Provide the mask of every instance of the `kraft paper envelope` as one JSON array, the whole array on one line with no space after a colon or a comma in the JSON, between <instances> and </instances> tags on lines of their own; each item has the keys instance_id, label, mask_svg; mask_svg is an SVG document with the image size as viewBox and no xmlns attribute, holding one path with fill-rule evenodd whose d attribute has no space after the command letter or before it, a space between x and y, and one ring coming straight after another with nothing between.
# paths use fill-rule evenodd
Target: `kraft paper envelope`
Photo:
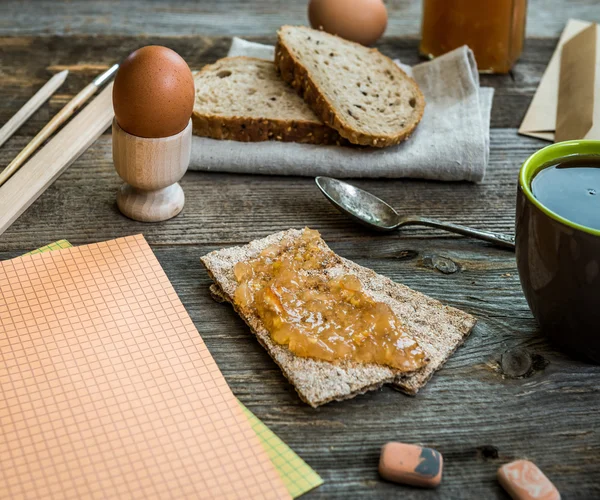
<instances>
[{"instance_id":1,"label":"kraft paper envelope","mask_svg":"<svg viewBox=\"0 0 600 500\"><path fill-rule=\"evenodd\" d=\"M600 42L598 24L592 24L566 42L562 50L555 138L556 142L581 139L600 139L600 80Z\"/></svg>"},{"instance_id":2,"label":"kraft paper envelope","mask_svg":"<svg viewBox=\"0 0 600 500\"><path fill-rule=\"evenodd\" d=\"M567 42L590 26L594 23L571 19L567 24L561 35L559 42L552 56L540 83L519 130L520 134L538 138L549 141L555 141L556 119L558 103L562 47Z\"/></svg>"}]
</instances>

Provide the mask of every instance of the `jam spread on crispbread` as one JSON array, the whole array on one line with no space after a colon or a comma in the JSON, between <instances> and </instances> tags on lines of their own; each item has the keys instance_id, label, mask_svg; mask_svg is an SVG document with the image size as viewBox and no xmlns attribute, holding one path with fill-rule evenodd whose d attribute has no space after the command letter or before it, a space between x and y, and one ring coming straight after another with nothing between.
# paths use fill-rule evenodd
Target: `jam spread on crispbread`
<instances>
[{"instance_id":1,"label":"jam spread on crispbread","mask_svg":"<svg viewBox=\"0 0 600 500\"><path fill-rule=\"evenodd\" d=\"M354 274L341 274L331 271L340 264L340 259L325 244L317 231L305 229L300 237L269 246L254 259L237 263L233 271L238 284L234 299L237 306L246 312L254 312L261 320L274 342L285 345L297 356L329 361L350 360L362 363L374 363L405 371L414 371L427 363L425 353L414 339L407 335L399 319L387 304L375 300L365 292L359 279Z\"/></svg>"}]
</instances>

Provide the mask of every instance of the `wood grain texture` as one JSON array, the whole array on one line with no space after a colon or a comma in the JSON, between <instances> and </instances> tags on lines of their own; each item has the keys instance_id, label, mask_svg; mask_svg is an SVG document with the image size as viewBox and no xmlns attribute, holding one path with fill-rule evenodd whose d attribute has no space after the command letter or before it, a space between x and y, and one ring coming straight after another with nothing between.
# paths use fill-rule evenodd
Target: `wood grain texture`
<instances>
[{"instance_id":1,"label":"wood grain texture","mask_svg":"<svg viewBox=\"0 0 600 500\"><path fill-rule=\"evenodd\" d=\"M126 184L120 187L117 196L117 205L122 214L134 220L142 222L158 222L167 220L179 214L184 207L185 197L182 189L178 182L185 173L190 162L192 131L192 123L190 119L186 128L173 136L161 138L144 138L131 135L122 129L114 118L112 128L112 151L113 163L117 172Z\"/></svg>"},{"instance_id":2,"label":"wood grain texture","mask_svg":"<svg viewBox=\"0 0 600 500\"><path fill-rule=\"evenodd\" d=\"M198 263L199 256L221 245L154 245L154 251L236 395L325 478L325 484L305 498L385 498L397 495L410 499L505 498L495 480L496 469L505 462L524 457L536 462L567 498L597 499L599 469L597 421L600 402L598 395L599 368L566 358L550 347L536 329L519 287L512 253L501 250L482 251L482 247L465 240L411 240L399 242L385 236L381 239L332 242L332 247L338 253L478 317L479 322L472 335L418 397L410 398L388 388L339 404L335 403L313 410L300 401L278 369L230 307L214 303L208 293L209 278ZM418 443L438 449L445 457L444 479L439 491L412 490L381 481L376 473L380 446L391 440ZM514 351L526 351L538 359L535 370L525 378L509 378L501 371L501 356ZM434 257L452 260L460 270L448 276L427 264ZM17 255L18 251L0 253L1 259Z\"/></svg>"},{"instance_id":3,"label":"wood grain texture","mask_svg":"<svg viewBox=\"0 0 600 500\"><path fill-rule=\"evenodd\" d=\"M149 44L165 45L178 52L188 63L191 69L197 69L226 55L230 42L229 37L164 37L152 35L136 37L128 36L100 36L0 37L0 57L3 62L3 75L0 79L0 94L4 97L0 102L0 124L9 119L17 106L22 105L54 72L64 69L70 69L70 75L59 93L55 94L18 132L24 135L33 135L80 89L84 87L93 77L141 46ZM532 39L527 41L522 58L508 75L481 75L482 85L494 87L496 91L491 127L518 128L548 62L556 45L556 39ZM423 60L418 56L418 39L383 38L376 46L385 54L409 64L415 64ZM250 38L254 41L275 44L276 36L274 31L271 36Z\"/></svg>"},{"instance_id":4,"label":"wood grain texture","mask_svg":"<svg viewBox=\"0 0 600 500\"><path fill-rule=\"evenodd\" d=\"M17 155L0 174L0 186L6 182L37 150L40 146L54 134L54 132L70 119L77 110L82 107L89 98L94 95L98 88L93 82L85 87L63 107ZM78 132L82 135L86 134L85 130L79 129Z\"/></svg>"},{"instance_id":5,"label":"wood grain texture","mask_svg":"<svg viewBox=\"0 0 600 500\"><path fill-rule=\"evenodd\" d=\"M4 0L0 5L0 33L13 35L38 34L123 34L144 35L150 33L166 35L263 35L272 33L283 24L307 24L307 0L135 0L120 1L116 0L91 1L87 0L29 0L25 2L16 0ZM527 19L527 36L532 37L558 36L568 18L576 18L600 21L597 0L530 0ZM420 32L422 0L385 0L389 19L386 36L418 37Z\"/></svg>"},{"instance_id":6,"label":"wood grain texture","mask_svg":"<svg viewBox=\"0 0 600 500\"><path fill-rule=\"evenodd\" d=\"M513 253L482 243L423 228L383 235L370 233L341 217L320 194L311 179L187 172L181 183L186 193L186 207L177 218L150 226L123 218L116 207L115 192L121 182L112 165L110 136L105 134L85 153L0 238L0 259L13 257L63 237L78 245L143 231L235 394L324 478L325 484L304 498L507 499L494 477L499 465L522 457L536 462L567 499L600 499L600 368L559 354L539 333L521 291ZM229 306L213 303L208 290L210 280L198 261L201 255L226 245L243 243L279 230L306 225L320 230L334 251L391 278L477 316L479 321L472 335L418 397L410 398L388 388L340 404L336 403L314 410L302 403L275 365ZM53 3L55 16L44 13L39 21L31 18L25 27L34 32L85 28L119 35L111 36L21 36L0 38L0 123L8 119L52 73L68 68L72 72L62 89L0 149L0 166L7 163L69 98L93 76L141 45L159 43L176 49L195 69L224 55L231 40L223 35L245 27L236 19L209 28L220 36L123 36L129 29L162 34L177 25L178 33L203 33L197 12L215 12L233 6L232 1L179 1L174 9L155 2L138 2L139 11L129 9L124 17L118 2L105 2L106 7L81 1L70 2L70 15L62 2ZM523 56L510 75L481 77L483 84L497 88L492 113L491 159L484 183L477 184L375 179L355 181L402 210L501 232L513 232L517 170L526 157L547 143L517 135L516 131L557 41L553 38L528 39ZM423 444L444 453L444 477L440 488L429 492L383 482L376 473L380 447L391 440ZM255 40L272 42L281 19L300 15L301 3L265 2L235 2L247 30L270 35ZM530 2L530 34L532 14L559 31L570 8L573 16L590 17L596 1L568 2ZM379 47L387 54L412 64L418 61L416 38L384 37ZM7 12L23 27L24 14L36 1L18 7L0 4L0 29L7 34ZM395 35L394 23L412 22L402 14L418 8L418 0L388 1L388 7L399 9L389 34ZM107 13L101 30L94 13L98 8ZM151 8L160 9L161 19L147 13Z\"/></svg>"},{"instance_id":7,"label":"wood grain texture","mask_svg":"<svg viewBox=\"0 0 600 500\"><path fill-rule=\"evenodd\" d=\"M208 241L225 244L244 243L279 230L307 225L323 232L328 240L361 240L371 238L373 234L357 226L339 214L327 201L310 178L233 175L214 173L187 172L180 183L186 194L186 207L179 216L167 222L150 226L125 220L116 209L115 194L121 182L113 167L110 136L104 135L69 169L47 190L44 197L20 218L1 242L4 249L34 248L63 237L75 243L79 243L143 232L151 244L194 244ZM353 182L381 197L404 213L412 213L505 233L514 232L514 225L517 173L521 163L544 143L538 140L518 137L514 129L493 129L491 136L491 160L483 184L433 182L414 180L361 179ZM414 227L384 237L397 241L412 238L430 238L457 239L454 235L430 229ZM4 147L0 152L0 165L11 154ZM483 251L489 246L485 243L472 243ZM94 231L88 230L89 220L94 220ZM66 205L71 207L69 215L65 211Z\"/></svg>"},{"instance_id":8,"label":"wood grain texture","mask_svg":"<svg viewBox=\"0 0 600 500\"><path fill-rule=\"evenodd\" d=\"M0 235L58 178L102 133L107 127L112 115L111 97L112 89L112 83L81 113L62 130L22 169L13 174L0 188ZM85 89L80 95L92 92ZM6 168L10 169L17 163L13 163ZM31 146L31 141L24 150ZM94 92L97 87L93 86Z\"/></svg>"}]
</instances>

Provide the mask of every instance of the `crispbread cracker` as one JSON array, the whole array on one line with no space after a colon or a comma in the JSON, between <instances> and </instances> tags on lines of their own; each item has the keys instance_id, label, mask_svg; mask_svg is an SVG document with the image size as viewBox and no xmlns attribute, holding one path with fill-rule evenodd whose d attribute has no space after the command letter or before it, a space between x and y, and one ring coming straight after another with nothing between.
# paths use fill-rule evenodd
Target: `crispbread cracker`
<instances>
[{"instance_id":1,"label":"crispbread cracker","mask_svg":"<svg viewBox=\"0 0 600 500\"><path fill-rule=\"evenodd\" d=\"M200 259L217 285L210 288L212 294L231 303L294 386L302 400L314 407L336 400L347 399L379 387L384 383L393 382L396 387L409 394L415 394L443 364L468 335L476 322L474 317L457 309L446 306L437 301L346 259L339 257L339 264L328 272L332 277L337 274L352 274L358 277L362 284L365 292L377 300L388 304L403 323L409 335L416 339L431 360L424 368L410 374L402 373L384 366L351 362L334 363L296 356L285 346L274 343L257 315L244 314L233 305L233 298L237 284L232 270L236 263L254 258L264 249L285 239L293 240L302 234L301 230L290 229L244 245L211 252Z\"/></svg>"}]
</instances>

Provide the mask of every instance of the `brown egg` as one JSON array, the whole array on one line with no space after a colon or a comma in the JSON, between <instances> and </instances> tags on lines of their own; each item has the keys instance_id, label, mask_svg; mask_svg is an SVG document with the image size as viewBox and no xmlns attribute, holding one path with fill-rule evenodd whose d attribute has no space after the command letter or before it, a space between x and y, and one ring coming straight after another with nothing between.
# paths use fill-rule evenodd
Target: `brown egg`
<instances>
[{"instance_id":1,"label":"brown egg","mask_svg":"<svg viewBox=\"0 0 600 500\"><path fill-rule=\"evenodd\" d=\"M129 55L120 66L115 79L113 91L113 103L116 120L124 131L139 137L152 138L168 137L179 133L187 126L191 116L195 98L194 81L190 70L184 59L171 49L160 46L147 46L139 49Z\"/></svg>"},{"instance_id":2,"label":"brown egg","mask_svg":"<svg viewBox=\"0 0 600 500\"><path fill-rule=\"evenodd\" d=\"M327 32L364 45L371 45L381 37L387 27L387 10L382 0L310 0L308 10L310 24L315 29L322 29Z\"/></svg>"}]
</instances>

